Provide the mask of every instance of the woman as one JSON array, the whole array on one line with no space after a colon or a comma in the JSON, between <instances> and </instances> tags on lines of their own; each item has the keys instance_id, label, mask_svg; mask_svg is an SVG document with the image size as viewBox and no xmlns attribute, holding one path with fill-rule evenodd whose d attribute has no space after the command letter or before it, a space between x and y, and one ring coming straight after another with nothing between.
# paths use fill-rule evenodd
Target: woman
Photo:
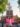
<instances>
[{"instance_id":1,"label":"woman","mask_svg":"<svg viewBox=\"0 0 20 27\"><path fill-rule=\"evenodd\" d=\"M15 27L18 27L18 24L16 22L16 21L13 23L11 24Z\"/></svg>"}]
</instances>

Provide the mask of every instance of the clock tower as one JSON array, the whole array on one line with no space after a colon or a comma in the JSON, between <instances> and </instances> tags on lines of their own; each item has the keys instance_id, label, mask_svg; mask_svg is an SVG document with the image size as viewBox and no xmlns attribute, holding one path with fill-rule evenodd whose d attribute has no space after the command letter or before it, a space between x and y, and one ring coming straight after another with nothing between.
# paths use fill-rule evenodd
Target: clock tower
<instances>
[{"instance_id":1,"label":"clock tower","mask_svg":"<svg viewBox=\"0 0 20 27\"><path fill-rule=\"evenodd\" d=\"M8 9L6 15L7 17L11 18L13 15L13 10L11 8L10 2L8 5Z\"/></svg>"}]
</instances>

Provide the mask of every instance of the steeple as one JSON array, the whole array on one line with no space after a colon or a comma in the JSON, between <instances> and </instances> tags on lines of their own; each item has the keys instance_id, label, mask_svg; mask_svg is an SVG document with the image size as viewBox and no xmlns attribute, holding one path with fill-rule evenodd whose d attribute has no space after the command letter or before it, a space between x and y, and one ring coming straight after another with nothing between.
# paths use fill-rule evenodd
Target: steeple
<instances>
[{"instance_id":1,"label":"steeple","mask_svg":"<svg viewBox=\"0 0 20 27\"><path fill-rule=\"evenodd\" d=\"M13 16L13 11L12 11L10 3L8 5L8 9L6 15L7 13L7 17L9 17L9 18Z\"/></svg>"},{"instance_id":2,"label":"steeple","mask_svg":"<svg viewBox=\"0 0 20 27\"><path fill-rule=\"evenodd\" d=\"M8 6L8 10L13 10L10 8L12 8L9 2Z\"/></svg>"}]
</instances>

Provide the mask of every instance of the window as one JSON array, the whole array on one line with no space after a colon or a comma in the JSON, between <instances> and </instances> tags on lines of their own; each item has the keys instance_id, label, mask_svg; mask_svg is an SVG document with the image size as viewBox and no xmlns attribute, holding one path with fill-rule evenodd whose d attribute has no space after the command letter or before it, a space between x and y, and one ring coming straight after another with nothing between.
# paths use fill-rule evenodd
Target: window
<instances>
[{"instance_id":1,"label":"window","mask_svg":"<svg viewBox=\"0 0 20 27\"><path fill-rule=\"evenodd\" d=\"M10 11L10 15L12 16L12 11Z\"/></svg>"},{"instance_id":2,"label":"window","mask_svg":"<svg viewBox=\"0 0 20 27\"><path fill-rule=\"evenodd\" d=\"M9 18L13 16L13 14L12 10L9 11L8 9L7 13L7 17L9 17Z\"/></svg>"},{"instance_id":3,"label":"window","mask_svg":"<svg viewBox=\"0 0 20 27\"><path fill-rule=\"evenodd\" d=\"M7 11L7 15L9 15L9 11Z\"/></svg>"}]
</instances>

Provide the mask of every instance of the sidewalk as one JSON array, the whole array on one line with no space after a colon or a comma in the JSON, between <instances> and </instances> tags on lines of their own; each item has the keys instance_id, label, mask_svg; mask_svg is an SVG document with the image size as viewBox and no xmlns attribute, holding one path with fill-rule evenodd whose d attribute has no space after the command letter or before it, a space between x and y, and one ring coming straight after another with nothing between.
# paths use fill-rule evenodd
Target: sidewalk
<instances>
[{"instance_id":1,"label":"sidewalk","mask_svg":"<svg viewBox=\"0 0 20 27\"><path fill-rule=\"evenodd\" d=\"M2 23L0 23L0 27L2 27Z\"/></svg>"}]
</instances>

